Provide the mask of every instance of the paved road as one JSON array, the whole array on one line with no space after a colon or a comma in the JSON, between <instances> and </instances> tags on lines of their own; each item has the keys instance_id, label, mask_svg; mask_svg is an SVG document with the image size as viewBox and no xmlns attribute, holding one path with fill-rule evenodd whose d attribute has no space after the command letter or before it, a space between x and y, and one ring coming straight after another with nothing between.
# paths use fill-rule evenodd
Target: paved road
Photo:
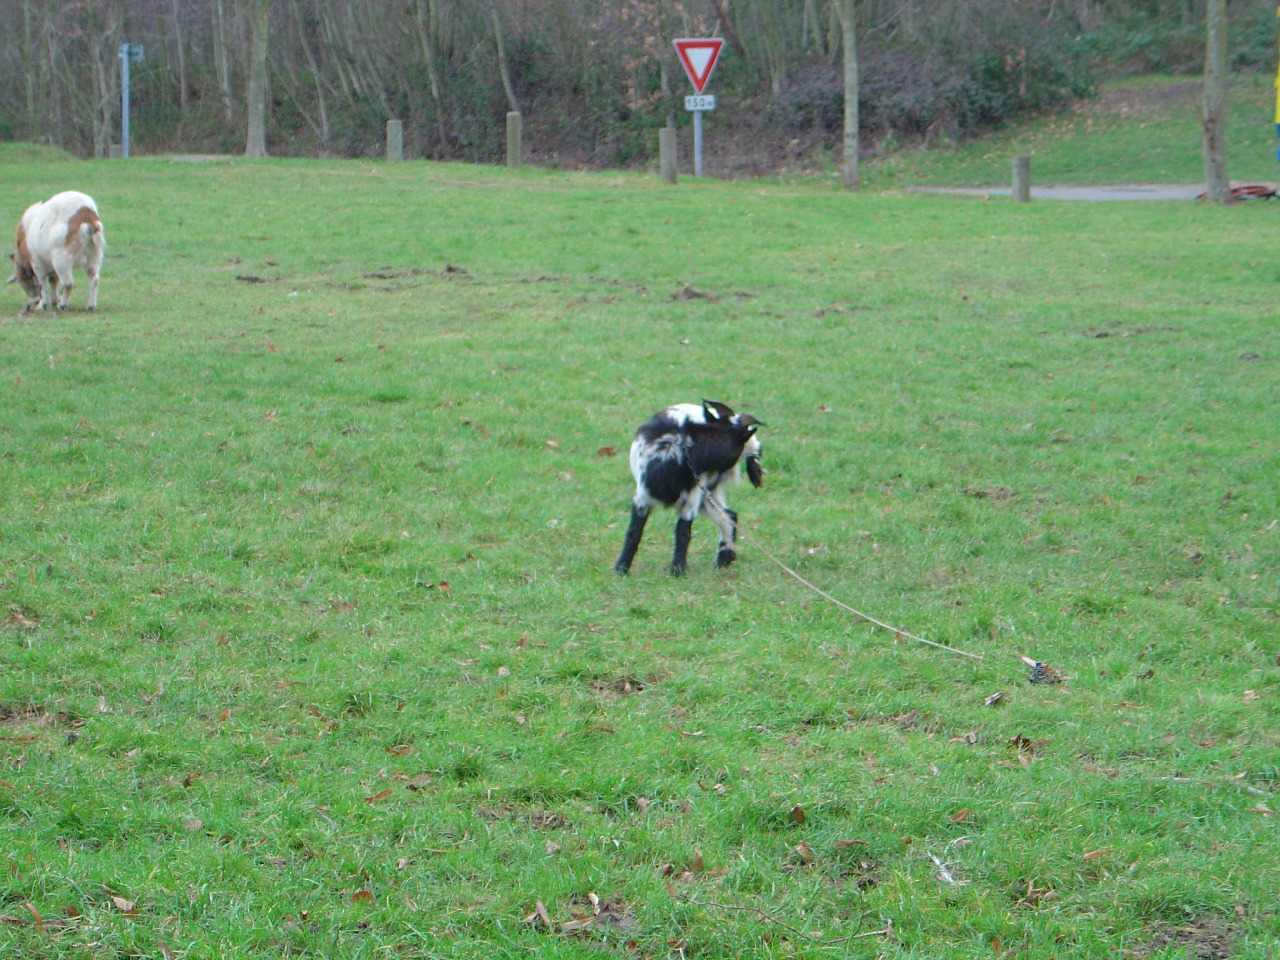
<instances>
[{"instance_id":1,"label":"paved road","mask_svg":"<svg viewBox=\"0 0 1280 960\"><path fill-rule=\"evenodd\" d=\"M1032 199L1074 200L1079 201L1123 201L1146 200L1175 201L1194 200L1205 188L1201 185L1153 184L1149 185L1099 186L1076 187L1070 186L1031 186ZM1011 187L972 188L917 187L912 189L919 192L962 194L984 196L1007 196L1011 194Z\"/></svg>"}]
</instances>

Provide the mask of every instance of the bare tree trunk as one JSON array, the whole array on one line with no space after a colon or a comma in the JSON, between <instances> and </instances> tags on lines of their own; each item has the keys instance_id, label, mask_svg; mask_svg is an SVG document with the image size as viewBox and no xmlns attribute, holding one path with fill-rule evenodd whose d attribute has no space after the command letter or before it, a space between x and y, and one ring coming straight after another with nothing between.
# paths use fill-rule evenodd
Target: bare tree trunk
<instances>
[{"instance_id":1,"label":"bare tree trunk","mask_svg":"<svg viewBox=\"0 0 1280 960\"><path fill-rule=\"evenodd\" d=\"M667 126L675 128L675 116L673 92L671 86L669 73L666 60L659 60L660 86L663 99L667 106Z\"/></svg>"},{"instance_id":2,"label":"bare tree trunk","mask_svg":"<svg viewBox=\"0 0 1280 960\"><path fill-rule=\"evenodd\" d=\"M441 87L432 33L428 26L429 18L426 0L416 0L417 27L423 58L427 67L430 90L435 107L437 129L440 142L441 156L447 156L448 146L447 125Z\"/></svg>"},{"instance_id":3,"label":"bare tree trunk","mask_svg":"<svg viewBox=\"0 0 1280 960\"><path fill-rule=\"evenodd\" d=\"M839 47L837 35L840 31L840 0L829 0L827 5L828 13L827 46L827 64L834 64L836 52Z\"/></svg>"},{"instance_id":4,"label":"bare tree trunk","mask_svg":"<svg viewBox=\"0 0 1280 960\"><path fill-rule=\"evenodd\" d=\"M94 156L100 158L106 156L111 138L111 121L114 112L108 75L109 69L105 61L115 54L109 33L102 43L94 43L94 67L96 83L98 91L98 107L94 114Z\"/></svg>"},{"instance_id":5,"label":"bare tree trunk","mask_svg":"<svg viewBox=\"0 0 1280 960\"><path fill-rule=\"evenodd\" d=\"M747 51L729 18L725 0L713 0L713 4L726 38L731 46L742 56L747 57Z\"/></svg>"},{"instance_id":6,"label":"bare tree trunk","mask_svg":"<svg viewBox=\"0 0 1280 960\"><path fill-rule=\"evenodd\" d=\"M520 108L515 96L509 73L504 47L501 25L497 8L495 5L492 9L492 20L497 49L498 64L504 89L511 111L520 114Z\"/></svg>"},{"instance_id":7,"label":"bare tree trunk","mask_svg":"<svg viewBox=\"0 0 1280 960\"><path fill-rule=\"evenodd\" d=\"M822 18L816 0L805 0L804 16L806 27L805 36L806 42L812 42L814 49L819 56L825 56L824 40L821 22Z\"/></svg>"},{"instance_id":8,"label":"bare tree trunk","mask_svg":"<svg viewBox=\"0 0 1280 960\"><path fill-rule=\"evenodd\" d=\"M188 105L188 86L180 7L179 0L172 0L172 5L178 70L180 118L185 121Z\"/></svg>"},{"instance_id":9,"label":"bare tree trunk","mask_svg":"<svg viewBox=\"0 0 1280 960\"><path fill-rule=\"evenodd\" d=\"M23 0L23 44L21 61L25 82L26 106L26 138L31 140L38 128L36 105L35 74L34 63L35 59L32 38L32 0Z\"/></svg>"},{"instance_id":10,"label":"bare tree trunk","mask_svg":"<svg viewBox=\"0 0 1280 960\"><path fill-rule=\"evenodd\" d=\"M226 20L223 0L215 0L213 34L215 64L226 121L230 125L234 120L232 94L231 90L229 60L227 49Z\"/></svg>"},{"instance_id":11,"label":"bare tree trunk","mask_svg":"<svg viewBox=\"0 0 1280 960\"><path fill-rule=\"evenodd\" d=\"M249 12L251 18L250 57L247 99L248 132L245 155L251 157L267 157L266 138L266 116L268 72L269 33L271 0L254 0Z\"/></svg>"},{"instance_id":12,"label":"bare tree trunk","mask_svg":"<svg viewBox=\"0 0 1280 960\"><path fill-rule=\"evenodd\" d=\"M1230 186L1227 178L1224 135L1224 121L1229 74L1226 0L1208 0L1206 11L1207 34L1203 100L1203 149L1207 196L1212 202L1227 202L1230 198Z\"/></svg>"},{"instance_id":13,"label":"bare tree trunk","mask_svg":"<svg viewBox=\"0 0 1280 960\"><path fill-rule=\"evenodd\" d=\"M61 99L59 89L57 51L53 21L52 6L51 0L46 0L44 15L45 23L45 37L47 52L48 99L46 109L46 118L49 122L50 130L50 142L59 146L63 145Z\"/></svg>"},{"instance_id":14,"label":"bare tree trunk","mask_svg":"<svg viewBox=\"0 0 1280 960\"><path fill-rule=\"evenodd\" d=\"M319 132L322 144L327 144L330 137L330 131L328 113L323 81L318 64L311 46L306 36L306 30L298 7L297 0L291 0L291 6L299 34L299 41L314 79L317 93L317 100L320 128Z\"/></svg>"},{"instance_id":15,"label":"bare tree trunk","mask_svg":"<svg viewBox=\"0 0 1280 960\"><path fill-rule=\"evenodd\" d=\"M844 113L842 177L844 188L856 188L859 184L858 160L859 142L859 85L857 52L855 0L839 0L843 50L845 108Z\"/></svg>"}]
</instances>

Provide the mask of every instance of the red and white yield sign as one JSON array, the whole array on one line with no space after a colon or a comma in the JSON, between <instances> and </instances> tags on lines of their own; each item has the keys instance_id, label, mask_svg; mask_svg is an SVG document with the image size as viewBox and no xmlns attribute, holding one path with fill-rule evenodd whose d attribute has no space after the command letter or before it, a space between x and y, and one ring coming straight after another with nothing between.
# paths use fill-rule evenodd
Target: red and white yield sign
<instances>
[{"instance_id":1,"label":"red and white yield sign","mask_svg":"<svg viewBox=\"0 0 1280 960\"><path fill-rule=\"evenodd\" d=\"M685 71L698 94L702 94L716 65L724 40L720 38L679 38L674 40L674 45Z\"/></svg>"}]
</instances>

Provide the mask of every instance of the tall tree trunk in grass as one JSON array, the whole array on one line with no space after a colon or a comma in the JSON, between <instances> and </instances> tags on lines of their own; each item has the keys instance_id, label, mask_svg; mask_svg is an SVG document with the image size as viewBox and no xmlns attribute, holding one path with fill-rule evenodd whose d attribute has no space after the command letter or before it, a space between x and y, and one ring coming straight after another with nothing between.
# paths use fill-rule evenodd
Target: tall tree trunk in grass
<instances>
[{"instance_id":1,"label":"tall tree trunk in grass","mask_svg":"<svg viewBox=\"0 0 1280 960\"><path fill-rule=\"evenodd\" d=\"M842 177L844 188L855 188L859 184L858 161L859 137L859 89L856 30L855 0L839 0L843 50L845 107L844 114Z\"/></svg>"},{"instance_id":2,"label":"tall tree trunk in grass","mask_svg":"<svg viewBox=\"0 0 1280 960\"><path fill-rule=\"evenodd\" d=\"M271 0L253 0L250 10L250 57L247 101L248 121L248 133L245 155L251 157L267 157L266 140L266 113L268 74L268 49Z\"/></svg>"},{"instance_id":3,"label":"tall tree trunk in grass","mask_svg":"<svg viewBox=\"0 0 1280 960\"><path fill-rule=\"evenodd\" d=\"M1230 186L1227 178L1224 136L1224 121L1229 74L1226 0L1208 0L1206 13L1207 33L1203 101L1203 150L1207 195L1212 202L1224 202L1230 199Z\"/></svg>"}]
</instances>

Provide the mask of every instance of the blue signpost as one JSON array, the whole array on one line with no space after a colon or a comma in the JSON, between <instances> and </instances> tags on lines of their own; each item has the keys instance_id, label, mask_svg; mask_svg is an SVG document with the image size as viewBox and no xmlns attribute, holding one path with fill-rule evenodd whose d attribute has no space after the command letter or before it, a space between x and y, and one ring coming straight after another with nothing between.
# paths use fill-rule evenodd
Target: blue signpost
<instances>
[{"instance_id":1,"label":"blue signpost","mask_svg":"<svg viewBox=\"0 0 1280 960\"><path fill-rule=\"evenodd\" d=\"M143 60L144 53L144 47L138 44L122 43L119 48L119 57L121 61L122 104L121 147L121 158L129 158L130 152L130 63Z\"/></svg>"}]
</instances>

